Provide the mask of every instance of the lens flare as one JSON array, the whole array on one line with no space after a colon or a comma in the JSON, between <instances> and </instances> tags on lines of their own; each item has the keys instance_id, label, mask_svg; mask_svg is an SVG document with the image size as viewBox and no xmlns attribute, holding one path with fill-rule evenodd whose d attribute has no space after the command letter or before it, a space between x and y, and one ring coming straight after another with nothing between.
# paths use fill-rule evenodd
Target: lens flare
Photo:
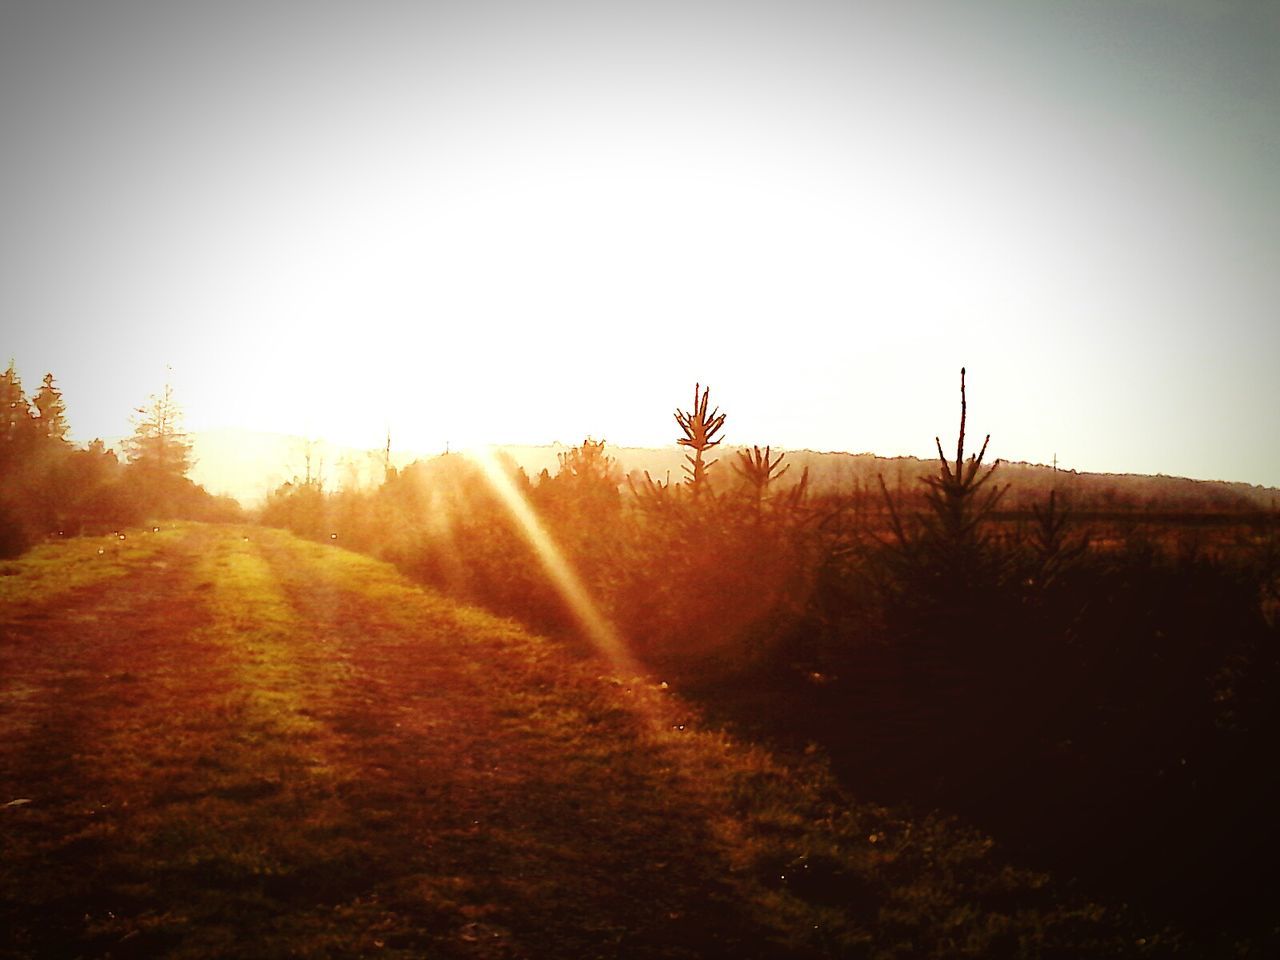
<instances>
[{"instance_id":1,"label":"lens flare","mask_svg":"<svg viewBox=\"0 0 1280 960\"><path fill-rule=\"evenodd\" d=\"M598 609L578 575L490 449L481 449L469 454L481 469L488 483L515 520L521 533L533 549L550 581L566 602L589 639L603 653L620 676L631 677L643 674L616 628Z\"/></svg>"}]
</instances>

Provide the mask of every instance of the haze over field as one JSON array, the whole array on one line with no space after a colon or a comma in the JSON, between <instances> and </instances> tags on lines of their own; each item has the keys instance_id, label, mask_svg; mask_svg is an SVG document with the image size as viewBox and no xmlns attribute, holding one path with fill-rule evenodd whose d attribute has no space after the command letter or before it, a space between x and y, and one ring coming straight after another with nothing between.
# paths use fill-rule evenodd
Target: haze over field
<instances>
[{"instance_id":1,"label":"haze over field","mask_svg":"<svg viewBox=\"0 0 1280 960\"><path fill-rule=\"evenodd\" d=\"M386 478L382 453L292 436L228 429L193 434L191 479L212 493L233 497L246 507L255 508L284 483L304 479L307 474L306 455L311 453L311 476L329 491L372 490ZM1055 488L1083 508L1102 508L1107 490L1120 499L1112 506L1158 503L1163 510L1218 511L1234 512L1273 508L1280 499L1280 489L1236 483L1185 480L1171 477L1054 472L1052 466L1003 461L1000 477L1015 488L1004 502L1007 508L1026 510ZM879 476L896 489L916 487L916 479L937 472L937 459L792 450L784 455L794 469L789 483L807 471L810 491L823 496L876 489ZM620 478L628 474L638 479L646 470L655 480L680 482L686 475L685 447L640 448L606 445L607 454L616 460ZM574 449L562 444L500 447L499 451L534 481L544 469L553 477L561 470L560 459ZM724 467L715 469L717 483L728 489L737 481L738 446L727 445L717 450ZM393 450L389 463L398 469L437 456L440 451Z\"/></svg>"},{"instance_id":2,"label":"haze over field","mask_svg":"<svg viewBox=\"0 0 1280 960\"><path fill-rule=\"evenodd\" d=\"M190 429L252 428L377 449L389 427L400 449L430 451L479 443L574 443L589 434L625 447L672 443L670 412L700 380L731 415L727 442L922 455L951 422L957 367L968 364L975 431L992 433L994 455L1096 471L1160 473L1280 485L1277 251L1280 247L1280 11L1269 2L978 3L315 4L11 4L0 9L0 203L0 342L32 385L46 369L58 376L76 438L128 435L128 413L171 376Z\"/></svg>"}]
</instances>

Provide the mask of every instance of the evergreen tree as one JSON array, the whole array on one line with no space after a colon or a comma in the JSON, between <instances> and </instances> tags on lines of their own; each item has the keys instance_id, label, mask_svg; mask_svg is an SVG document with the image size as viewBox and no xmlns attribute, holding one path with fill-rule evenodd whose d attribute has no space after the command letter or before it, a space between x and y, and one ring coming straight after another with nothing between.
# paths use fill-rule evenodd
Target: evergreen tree
<instances>
[{"instance_id":1,"label":"evergreen tree","mask_svg":"<svg viewBox=\"0 0 1280 960\"><path fill-rule=\"evenodd\" d=\"M12 359L9 366L0 378L0 433L5 441L12 442L25 434L31 418L30 406L23 389L21 381Z\"/></svg>"},{"instance_id":2,"label":"evergreen tree","mask_svg":"<svg viewBox=\"0 0 1280 960\"><path fill-rule=\"evenodd\" d=\"M146 406L137 408L134 420L134 434L125 444L127 456L131 465L147 479L165 483L185 478L192 465L191 440L182 429L181 409L174 399L171 384L166 384L161 394L152 396Z\"/></svg>"},{"instance_id":3,"label":"evergreen tree","mask_svg":"<svg viewBox=\"0 0 1280 960\"><path fill-rule=\"evenodd\" d=\"M28 401L12 360L0 379L0 473L7 475L18 469L25 456L33 436L33 420Z\"/></svg>"},{"instance_id":4,"label":"evergreen tree","mask_svg":"<svg viewBox=\"0 0 1280 960\"><path fill-rule=\"evenodd\" d=\"M694 406L691 411L676 410L674 416L684 435L677 440L678 444L693 449L693 455L686 455L687 464L684 468L687 475L686 480L696 497L708 486L707 472L718 460L706 461L705 454L721 443L721 439L713 439L722 428L727 416L720 413L717 407L708 414L709 388L702 389L700 384L695 384Z\"/></svg>"},{"instance_id":5,"label":"evergreen tree","mask_svg":"<svg viewBox=\"0 0 1280 960\"><path fill-rule=\"evenodd\" d=\"M621 503L619 487L624 477L615 458L608 456L605 451L605 441L595 441L588 437L582 444L558 455L559 469L555 477L540 476L537 499L541 505L560 515L599 520L617 512Z\"/></svg>"},{"instance_id":6,"label":"evergreen tree","mask_svg":"<svg viewBox=\"0 0 1280 960\"><path fill-rule=\"evenodd\" d=\"M36 425L38 433L41 437L48 440L65 441L68 430L68 425L65 415L65 406L61 392L55 385L52 373L46 373L41 386L34 399L34 405L38 414Z\"/></svg>"}]
</instances>

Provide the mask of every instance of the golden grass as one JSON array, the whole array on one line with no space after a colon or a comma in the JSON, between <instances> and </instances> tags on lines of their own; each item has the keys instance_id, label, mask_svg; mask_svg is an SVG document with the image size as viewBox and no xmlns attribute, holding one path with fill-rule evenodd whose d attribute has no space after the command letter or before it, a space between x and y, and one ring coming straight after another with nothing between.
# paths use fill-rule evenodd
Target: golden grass
<instances>
[{"instance_id":1,"label":"golden grass","mask_svg":"<svg viewBox=\"0 0 1280 960\"><path fill-rule=\"evenodd\" d=\"M20 558L0 561L0 609L9 604L30 605L62 599L68 593L103 580L121 578L155 560L163 548L165 539L178 535L171 523L160 529L131 529L102 536L51 540L37 546Z\"/></svg>"}]
</instances>

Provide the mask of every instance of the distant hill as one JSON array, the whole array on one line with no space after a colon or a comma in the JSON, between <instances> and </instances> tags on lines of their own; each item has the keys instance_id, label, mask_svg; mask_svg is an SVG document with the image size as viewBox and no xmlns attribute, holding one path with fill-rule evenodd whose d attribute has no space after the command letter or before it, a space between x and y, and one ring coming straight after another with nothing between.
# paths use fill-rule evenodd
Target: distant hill
<instances>
[{"instance_id":1,"label":"distant hill","mask_svg":"<svg viewBox=\"0 0 1280 960\"><path fill-rule=\"evenodd\" d=\"M1043 500L1055 489L1076 507L1098 510L1160 509L1169 511L1244 512L1280 508L1280 489L1234 482L1198 480L1160 475L1087 473L1053 468L1049 465L1001 461L996 478L1011 487L1002 504L1006 509L1027 509ZM793 465L785 480L793 483L807 467L811 491L819 495L863 491L879 497L880 478L891 491L920 489L919 478L936 475L939 461L912 457L884 457L869 453L798 451L787 451L784 463ZM673 445L669 448L607 448L624 472L639 479L646 470L655 481L681 481L686 450ZM545 446L515 446L502 448L534 478L543 468L555 474L564 445ZM739 446L717 448L720 464L711 471L713 481L730 476Z\"/></svg>"},{"instance_id":2,"label":"distant hill","mask_svg":"<svg viewBox=\"0 0 1280 960\"><path fill-rule=\"evenodd\" d=\"M305 477L309 451L312 476L321 478L328 490L375 485L383 476L382 452L341 446L289 435L229 429L193 433L195 465L190 476L212 493L232 496L247 507L259 505L268 493L289 480ZM1026 509L1056 489L1078 509L1111 510L1156 509L1213 512L1244 512L1280 508L1280 489L1240 483L1145 475L1088 473L1023 462L1002 462L997 477L1012 486L1003 504L1009 509ZM878 497L880 477L890 490L918 490L918 478L936 473L938 462L914 457L883 457L870 453L787 451L788 480L794 480L808 467L811 490L820 494L863 491ZM682 479L685 450L674 445L666 448L607 447L623 471L639 479L646 470L655 481ZM500 448L534 479L544 469L554 475L566 444L536 446L514 445ZM732 477L731 464L739 447L721 447L717 452L720 464L712 470L712 479ZM392 451L392 464L397 467L438 455L440 451Z\"/></svg>"}]
</instances>

